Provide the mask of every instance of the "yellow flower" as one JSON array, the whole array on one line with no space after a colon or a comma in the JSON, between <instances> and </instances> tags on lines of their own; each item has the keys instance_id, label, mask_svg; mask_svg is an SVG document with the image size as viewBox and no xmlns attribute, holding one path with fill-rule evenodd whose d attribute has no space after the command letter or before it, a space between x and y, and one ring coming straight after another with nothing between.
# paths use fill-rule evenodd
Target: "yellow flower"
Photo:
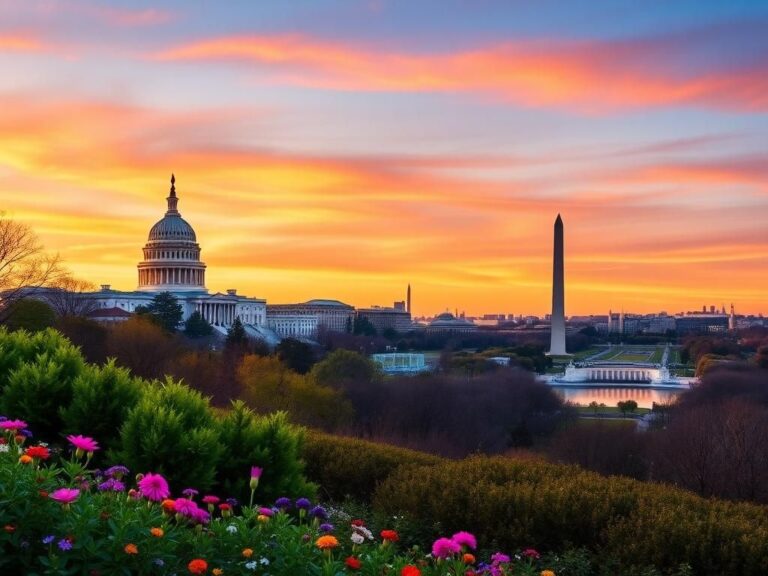
<instances>
[{"instance_id":1,"label":"yellow flower","mask_svg":"<svg viewBox=\"0 0 768 576\"><path fill-rule=\"evenodd\" d=\"M150 531L151 535L155 537L160 538L164 536L164 532L162 528L156 527L154 527L150 529Z\"/></svg>"},{"instance_id":2,"label":"yellow flower","mask_svg":"<svg viewBox=\"0 0 768 576\"><path fill-rule=\"evenodd\" d=\"M335 548L339 545L337 538L331 535L325 535L318 538L315 543L318 548L322 550L327 550Z\"/></svg>"},{"instance_id":3,"label":"yellow flower","mask_svg":"<svg viewBox=\"0 0 768 576\"><path fill-rule=\"evenodd\" d=\"M265 515L261 514L260 513L257 517L257 520L260 522L265 523L269 521L269 517Z\"/></svg>"},{"instance_id":4,"label":"yellow flower","mask_svg":"<svg viewBox=\"0 0 768 576\"><path fill-rule=\"evenodd\" d=\"M253 550L249 548L246 548L242 550L242 556L246 558L250 558L253 554Z\"/></svg>"},{"instance_id":5,"label":"yellow flower","mask_svg":"<svg viewBox=\"0 0 768 576\"><path fill-rule=\"evenodd\" d=\"M223 569L219 568L214 568L212 571L213 576L219 576L223 575L224 572Z\"/></svg>"},{"instance_id":6,"label":"yellow flower","mask_svg":"<svg viewBox=\"0 0 768 576\"><path fill-rule=\"evenodd\" d=\"M543 570L540 574L540 576L556 576L554 572L550 570Z\"/></svg>"}]
</instances>

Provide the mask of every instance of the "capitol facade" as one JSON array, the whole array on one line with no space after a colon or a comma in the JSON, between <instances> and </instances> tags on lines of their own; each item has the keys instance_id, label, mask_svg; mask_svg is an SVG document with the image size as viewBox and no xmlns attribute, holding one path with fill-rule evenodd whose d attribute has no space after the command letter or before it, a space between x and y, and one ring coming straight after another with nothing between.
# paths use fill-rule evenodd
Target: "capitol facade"
<instances>
[{"instance_id":1,"label":"capitol facade","mask_svg":"<svg viewBox=\"0 0 768 576\"><path fill-rule=\"evenodd\" d=\"M225 334L238 317L249 335L273 343L288 335L299 336L291 330L281 330L283 323L268 322L266 300L238 295L236 289L230 289L223 293L210 293L206 287L206 265L201 259L201 250L194 229L180 214L173 174L165 215L151 227L147 241L143 248L143 260L137 264L138 284L136 291L115 291L108 285L102 285L101 290L84 295L96 302L97 308L93 316L97 318L118 320L129 317L140 306L147 306L158 293L168 292L175 296L182 308L184 321L197 311L221 334ZM309 337L317 332L317 318L305 317L300 335Z\"/></svg>"}]
</instances>

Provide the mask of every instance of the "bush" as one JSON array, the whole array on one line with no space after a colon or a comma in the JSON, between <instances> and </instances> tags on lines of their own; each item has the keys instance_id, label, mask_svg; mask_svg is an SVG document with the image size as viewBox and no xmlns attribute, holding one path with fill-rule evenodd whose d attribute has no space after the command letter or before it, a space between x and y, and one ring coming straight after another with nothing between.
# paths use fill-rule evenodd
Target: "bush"
<instances>
[{"instance_id":1,"label":"bush","mask_svg":"<svg viewBox=\"0 0 768 576\"><path fill-rule=\"evenodd\" d=\"M71 403L61 411L64 433L82 434L99 439L104 448L118 448L120 428L125 421L129 411L138 403L144 382L131 377L127 369L116 367L113 359L102 367L89 365L73 382Z\"/></svg>"},{"instance_id":2,"label":"bush","mask_svg":"<svg viewBox=\"0 0 768 576\"><path fill-rule=\"evenodd\" d=\"M216 469L223 451L208 402L199 393L169 379L147 386L138 404L128 412L125 422L120 430L120 449L113 451L112 458L124 464L133 470L143 469L161 473L166 476L173 487L179 489L193 486L201 490L207 490L214 485Z\"/></svg>"},{"instance_id":3,"label":"bush","mask_svg":"<svg viewBox=\"0 0 768 576\"><path fill-rule=\"evenodd\" d=\"M219 467L220 486L222 491L243 499L247 498L250 466L259 466L263 468L258 491L259 497L271 500L279 497L312 496L315 491L315 486L307 482L302 475L301 449L303 438L303 430L288 425L284 412L268 416L256 416L240 401L233 403L233 408L217 426L225 455Z\"/></svg>"},{"instance_id":4,"label":"bush","mask_svg":"<svg viewBox=\"0 0 768 576\"><path fill-rule=\"evenodd\" d=\"M4 327L0 327L0 390L7 385L12 372L22 364L34 360L38 355L47 353L51 354L63 348L69 348L73 347L62 335L51 329L31 334L22 330L14 332L8 332Z\"/></svg>"},{"instance_id":5,"label":"bush","mask_svg":"<svg viewBox=\"0 0 768 576\"><path fill-rule=\"evenodd\" d=\"M5 413L13 414L29 423L43 439L50 440L55 438L62 426L60 408L68 405L71 399L73 382L86 368L79 351L71 345L62 345L50 352L42 353L33 360L19 365L10 375L8 382L3 391L2 400L2 407Z\"/></svg>"},{"instance_id":6,"label":"bush","mask_svg":"<svg viewBox=\"0 0 768 576\"><path fill-rule=\"evenodd\" d=\"M606 568L654 565L665 570L675 569L682 563L690 564L696 574L765 574L768 569L768 521L764 507L707 500L677 489L616 477L606 478L569 466L514 461L502 458L473 457L459 462L447 462L425 467L400 467L376 489L374 508L383 513L393 514L404 513L419 521L439 524L444 531L463 528L475 532L480 539L506 549L536 545L557 550L583 546L599 552Z\"/></svg>"},{"instance_id":7,"label":"bush","mask_svg":"<svg viewBox=\"0 0 768 576\"><path fill-rule=\"evenodd\" d=\"M402 466L432 465L443 462L442 458L415 451L356 439L330 435L315 431L307 431L303 449L303 456L306 462L306 474L309 479L319 484L321 493L323 497L340 501L348 497L363 501L370 501L377 485Z\"/></svg>"}]
</instances>

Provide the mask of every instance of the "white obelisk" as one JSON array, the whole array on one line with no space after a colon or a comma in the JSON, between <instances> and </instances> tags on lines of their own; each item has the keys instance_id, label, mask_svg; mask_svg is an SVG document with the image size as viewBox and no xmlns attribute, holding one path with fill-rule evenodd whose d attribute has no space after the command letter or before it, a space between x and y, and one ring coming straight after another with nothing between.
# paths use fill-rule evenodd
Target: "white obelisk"
<instances>
[{"instance_id":1,"label":"white obelisk","mask_svg":"<svg viewBox=\"0 0 768 576\"><path fill-rule=\"evenodd\" d=\"M558 214L554 227L553 281L552 288L551 338L549 355L558 356L567 355L566 349L565 330L564 297L564 242L563 223L560 215Z\"/></svg>"}]
</instances>

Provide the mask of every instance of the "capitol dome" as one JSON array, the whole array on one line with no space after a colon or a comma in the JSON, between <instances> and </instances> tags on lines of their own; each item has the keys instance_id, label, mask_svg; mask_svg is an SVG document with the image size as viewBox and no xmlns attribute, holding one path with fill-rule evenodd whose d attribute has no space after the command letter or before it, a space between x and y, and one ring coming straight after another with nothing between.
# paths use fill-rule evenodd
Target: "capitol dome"
<instances>
[{"instance_id":1,"label":"capitol dome","mask_svg":"<svg viewBox=\"0 0 768 576\"><path fill-rule=\"evenodd\" d=\"M182 218L177 208L178 200L175 187L175 176L172 174L170 192L167 198L167 210L163 218L153 225L149 232L148 241L143 249L144 259L138 266L139 280L138 289L142 291L205 291L205 265L200 259L200 248L196 241L196 235L191 225Z\"/></svg>"}]
</instances>

